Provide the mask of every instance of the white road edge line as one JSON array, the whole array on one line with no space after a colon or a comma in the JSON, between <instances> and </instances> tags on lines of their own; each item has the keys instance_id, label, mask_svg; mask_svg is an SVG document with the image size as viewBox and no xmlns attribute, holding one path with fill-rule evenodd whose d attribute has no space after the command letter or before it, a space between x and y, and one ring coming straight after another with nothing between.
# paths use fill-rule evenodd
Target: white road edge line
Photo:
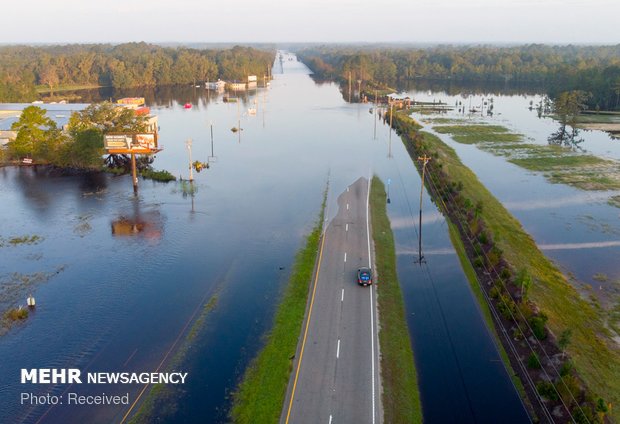
<instances>
[{"instance_id":1,"label":"white road edge line","mask_svg":"<svg viewBox=\"0 0 620 424\"><path fill-rule=\"evenodd\" d=\"M337 359L339 358L340 346L340 339L338 339L337 346L337 350L336 355Z\"/></svg>"},{"instance_id":2,"label":"white road edge line","mask_svg":"<svg viewBox=\"0 0 620 424\"><path fill-rule=\"evenodd\" d=\"M343 302L344 298L344 289L343 287L341 294L341 302Z\"/></svg>"},{"instance_id":3,"label":"white road edge line","mask_svg":"<svg viewBox=\"0 0 620 424\"><path fill-rule=\"evenodd\" d=\"M374 319L373 296L373 286L371 283L369 294L370 292L371 324L371 367L372 389L372 423L375 424L375 357L374 344L375 332ZM369 173L367 197L366 213L367 229L368 253L369 269L371 265L370 236L369 231L369 202L371 182L371 174Z\"/></svg>"}]
</instances>

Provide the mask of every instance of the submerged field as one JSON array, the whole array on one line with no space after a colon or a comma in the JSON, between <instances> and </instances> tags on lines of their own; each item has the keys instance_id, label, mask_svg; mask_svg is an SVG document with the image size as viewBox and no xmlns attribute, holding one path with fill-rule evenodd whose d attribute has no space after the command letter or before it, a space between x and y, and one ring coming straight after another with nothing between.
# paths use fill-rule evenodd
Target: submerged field
<instances>
[{"instance_id":1,"label":"submerged field","mask_svg":"<svg viewBox=\"0 0 620 424\"><path fill-rule=\"evenodd\" d=\"M449 125L436 125L432 128L437 132L443 134L450 134L455 141L464 144L474 144L481 149L498 156L504 156L510 162L531 171L542 172L550 182L565 184L586 190L620 190L620 163L614 160L606 159L580 152L572 148L553 145L544 145L525 142L523 135L510 132L508 128L499 125L473 124L468 124L464 120L460 126L454 121Z\"/></svg>"}]
</instances>

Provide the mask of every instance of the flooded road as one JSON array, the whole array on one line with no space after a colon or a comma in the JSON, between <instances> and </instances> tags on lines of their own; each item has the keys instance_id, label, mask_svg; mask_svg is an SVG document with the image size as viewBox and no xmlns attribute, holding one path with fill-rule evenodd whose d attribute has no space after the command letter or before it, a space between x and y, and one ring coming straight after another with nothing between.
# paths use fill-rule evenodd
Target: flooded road
<instances>
[{"instance_id":1,"label":"flooded road","mask_svg":"<svg viewBox=\"0 0 620 424\"><path fill-rule=\"evenodd\" d=\"M158 115L164 151L158 154L154 166L188 178L186 139L191 138L193 160L207 161L211 155L210 126L214 128L214 157L210 169L197 174L193 190L183 183L165 184L141 180L139 196L134 199L129 176L57 177L35 169L0 168L0 206L4 219L1 236L39 235L40 243L2 247L0 274L1 281L45 272L47 279L31 286L38 305L32 316L0 339L1 422L121 422L130 406L55 406L20 405L20 368L79 368L84 372L152 371L166 368L180 350L184 354L173 365L189 373L186 385L167 400L162 413L166 422L225 422L233 389L262 342L295 255L318 215L324 189L329 180L328 217L334 216L336 195L360 177L373 172L392 183L388 211L394 224L399 268L419 375L426 422L527 422L527 416L499 356L450 243L447 226L425 192L423 201L426 267L413 263L417 252L416 225L420 178L400 140L380 123L373 139L374 121L368 105L347 104L335 84L314 84L305 66L288 54L281 67L275 65L271 88L251 92L238 103L224 103L221 97L200 89L183 89L170 98L148 98L153 112ZM128 394L133 403L144 389L141 385L27 386L34 393ZM196 317L210 300L215 304L202 325L195 327ZM242 132L230 132L240 119ZM257 107L256 115L248 114L249 107ZM188 101L194 105L189 110L182 107Z\"/></svg>"}]
</instances>

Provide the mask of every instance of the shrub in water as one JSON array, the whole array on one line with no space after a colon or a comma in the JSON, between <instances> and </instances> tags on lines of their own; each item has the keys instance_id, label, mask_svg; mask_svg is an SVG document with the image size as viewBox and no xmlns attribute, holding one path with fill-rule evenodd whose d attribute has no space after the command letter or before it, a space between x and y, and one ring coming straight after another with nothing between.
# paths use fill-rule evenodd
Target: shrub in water
<instances>
[{"instance_id":1,"label":"shrub in water","mask_svg":"<svg viewBox=\"0 0 620 424\"><path fill-rule=\"evenodd\" d=\"M26 319L28 316L28 310L23 308L10 308L5 314L5 318L11 321L15 321L22 320Z\"/></svg>"}]
</instances>

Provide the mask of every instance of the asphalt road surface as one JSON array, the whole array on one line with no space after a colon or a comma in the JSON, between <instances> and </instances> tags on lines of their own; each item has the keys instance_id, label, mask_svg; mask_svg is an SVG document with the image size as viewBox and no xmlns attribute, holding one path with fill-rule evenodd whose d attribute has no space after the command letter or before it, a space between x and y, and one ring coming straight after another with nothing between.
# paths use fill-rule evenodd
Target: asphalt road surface
<instances>
[{"instance_id":1,"label":"asphalt road surface","mask_svg":"<svg viewBox=\"0 0 620 424\"><path fill-rule=\"evenodd\" d=\"M382 419L378 354L377 324L375 286L364 287L357 285L357 268L371 265L371 254L368 217L368 179L360 178L338 197L338 213L325 230L319 255L318 271L312 283L309 303L281 418L281 423L380 423Z\"/></svg>"}]
</instances>

